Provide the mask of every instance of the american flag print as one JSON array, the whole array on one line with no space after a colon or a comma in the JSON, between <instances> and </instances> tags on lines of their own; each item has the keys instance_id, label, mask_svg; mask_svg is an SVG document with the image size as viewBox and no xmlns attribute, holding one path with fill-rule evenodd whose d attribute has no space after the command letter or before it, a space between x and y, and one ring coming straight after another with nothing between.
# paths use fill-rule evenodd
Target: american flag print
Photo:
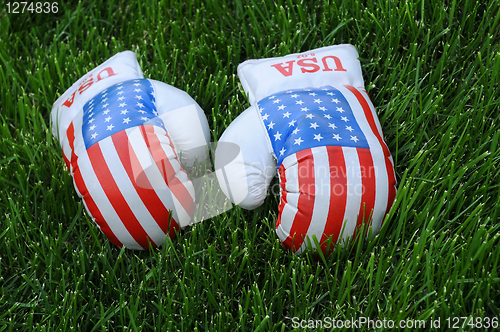
<instances>
[{"instance_id":1,"label":"american flag print","mask_svg":"<svg viewBox=\"0 0 500 332\"><path fill-rule=\"evenodd\" d=\"M386 144L383 139L383 134L374 108L366 92L350 86L326 87L284 91L265 98L257 103L262 122L266 129L276 158L280 182L280 203L276 231L284 247L300 253L308 243L305 238L315 236L324 251L330 239L334 243L352 236L362 223L371 223L374 230L378 230L395 197L396 186L393 161Z\"/></svg>"},{"instance_id":2,"label":"american flag print","mask_svg":"<svg viewBox=\"0 0 500 332\"><path fill-rule=\"evenodd\" d=\"M189 220L194 212L194 189L186 173L181 167L173 144L157 111L154 86L148 79L136 79L122 82L107 88L87 102L77 117L72 121L66 133L71 149L71 158L66 161L73 176L75 188L81 197L88 212L104 234L116 245L139 250L157 246L164 242L166 234L173 238L181 220Z\"/></svg>"}]
</instances>

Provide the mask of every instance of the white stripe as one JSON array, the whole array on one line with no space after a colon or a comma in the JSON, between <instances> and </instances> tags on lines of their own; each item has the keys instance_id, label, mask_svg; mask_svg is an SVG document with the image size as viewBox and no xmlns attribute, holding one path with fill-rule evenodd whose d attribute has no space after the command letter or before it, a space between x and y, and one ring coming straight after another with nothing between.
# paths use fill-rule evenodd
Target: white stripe
<instances>
[{"instance_id":1,"label":"white stripe","mask_svg":"<svg viewBox=\"0 0 500 332\"><path fill-rule=\"evenodd\" d=\"M376 193L375 198L375 202L373 212L373 231L377 231L380 227L387 207L389 178L387 173L384 153L377 137L372 131L370 126L366 118L362 107L355 96L346 88L339 88L346 98L352 109L355 117L368 142L373 161L374 171L365 168L365 173L368 175L375 176Z\"/></svg>"},{"instance_id":2,"label":"white stripe","mask_svg":"<svg viewBox=\"0 0 500 332\"><path fill-rule=\"evenodd\" d=\"M344 216L343 232L339 238L346 239L352 236L357 224L357 220L360 208L362 195L362 185L359 160L356 149L351 147L342 147L345 162L347 186L346 205Z\"/></svg>"},{"instance_id":3,"label":"white stripe","mask_svg":"<svg viewBox=\"0 0 500 332\"><path fill-rule=\"evenodd\" d=\"M299 195L298 166L296 154L292 154L284 159L282 163L285 169L285 179L286 177L285 189L287 192L287 201L281 213L281 222L276 229L276 233L278 237L282 242L286 240L290 233L297 210Z\"/></svg>"},{"instance_id":4,"label":"white stripe","mask_svg":"<svg viewBox=\"0 0 500 332\"><path fill-rule=\"evenodd\" d=\"M100 147L107 166L121 194L134 215L144 230L157 246L163 243L165 239L165 234L151 215L144 203L141 199L130 180L123 166L110 136L107 138L102 140L98 143ZM121 222L128 222L125 220Z\"/></svg>"},{"instance_id":5,"label":"white stripe","mask_svg":"<svg viewBox=\"0 0 500 332\"><path fill-rule=\"evenodd\" d=\"M83 180L90 196L94 201L101 214L109 227L118 240L128 248L138 250L143 250L142 246L139 245L130 234L120 219L103 190L90 162L87 153L82 153L78 160L78 165L80 169Z\"/></svg>"},{"instance_id":6,"label":"white stripe","mask_svg":"<svg viewBox=\"0 0 500 332\"><path fill-rule=\"evenodd\" d=\"M313 156L315 188L314 197L314 205L312 213L311 222L306 234L309 238L311 245L314 245L313 235L315 235L318 242L320 244L324 232L328 216L330 205L330 197L331 193L330 186L330 168L328 154L326 147L315 147L311 149ZM297 252L300 253L308 246L308 241L306 238Z\"/></svg>"}]
</instances>

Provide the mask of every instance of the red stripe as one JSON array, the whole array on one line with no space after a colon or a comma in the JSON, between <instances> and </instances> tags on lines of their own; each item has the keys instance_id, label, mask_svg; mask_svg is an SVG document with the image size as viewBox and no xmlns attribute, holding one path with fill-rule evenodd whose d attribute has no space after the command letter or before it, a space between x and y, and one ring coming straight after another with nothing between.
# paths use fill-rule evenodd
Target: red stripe
<instances>
[{"instance_id":1,"label":"red stripe","mask_svg":"<svg viewBox=\"0 0 500 332\"><path fill-rule=\"evenodd\" d=\"M174 228L179 229L177 222L172 217L172 223L170 231L168 226L169 222L169 212L151 185L148 179L143 172L144 176L141 177L139 186L135 178L132 165L133 163L135 169L141 168L139 161L129 141L126 131L122 131L113 135L112 139L121 162L130 180L141 200L148 210L151 215L165 234L175 236Z\"/></svg>"},{"instance_id":2,"label":"red stripe","mask_svg":"<svg viewBox=\"0 0 500 332\"><path fill-rule=\"evenodd\" d=\"M176 173L168 157L165 153L157 136L152 125L140 126L142 135L155 162L172 194L175 196L189 216L193 216L195 208L195 204L193 199L187 189L184 183L183 183L176 177ZM170 145L173 150L173 146L170 140ZM180 172L185 172L182 168ZM170 139L167 133L166 136Z\"/></svg>"},{"instance_id":3,"label":"red stripe","mask_svg":"<svg viewBox=\"0 0 500 332\"><path fill-rule=\"evenodd\" d=\"M69 141L69 145L71 149L71 154L70 159L68 163L68 169L70 170L70 174L74 172L74 168L78 165L77 164L76 162L77 158L74 152L74 142L75 138L74 133L74 126L72 121L69 126L66 133ZM64 156L64 152L63 150L63 154Z\"/></svg>"},{"instance_id":4,"label":"red stripe","mask_svg":"<svg viewBox=\"0 0 500 332\"><path fill-rule=\"evenodd\" d=\"M285 171L286 171L284 166L282 162L279 168L278 172L280 177L279 181L280 189L280 203L278 209L278 216L276 224L276 228L277 230L280 224L281 226L281 215L284 208L287 203L286 176Z\"/></svg>"},{"instance_id":5,"label":"red stripe","mask_svg":"<svg viewBox=\"0 0 500 332\"><path fill-rule=\"evenodd\" d=\"M297 211L292 224L289 237L285 240L284 245L293 250L298 250L302 244L309 228L311 221L314 207L315 193L315 185L314 166L313 155L311 149L307 149L296 153L298 168L299 193Z\"/></svg>"},{"instance_id":6,"label":"red stripe","mask_svg":"<svg viewBox=\"0 0 500 332\"><path fill-rule=\"evenodd\" d=\"M148 239L154 247L156 245L152 239L147 234L129 206L114 179L107 165L100 148L100 143L96 143L89 148L87 150L92 166L100 184L112 206L118 215L121 221L135 241L145 249L149 248Z\"/></svg>"},{"instance_id":7,"label":"red stripe","mask_svg":"<svg viewBox=\"0 0 500 332\"><path fill-rule=\"evenodd\" d=\"M388 175L389 181L389 185L388 200L386 209L386 213L388 212L394 200L396 193L396 184L393 167L391 161L389 160L390 154L389 150L383 139L377 129L373 115L369 106L367 102L360 92L355 88L351 86L345 85L346 88L353 93L362 107L366 118L369 124L372 131L377 138L383 150L385 158L386 170Z\"/></svg>"},{"instance_id":8,"label":"red stripe","mask_svg":"<svg viewBox=\"0 0 500 332\"><path fill-rule=\"evenodd\" d=\"M370 150L361 148L356 149L359 161L362 184L361 203L358 215L357 226L352 238L355 239L356 235L356 230L360 228L364 222L364 224L369 224L372 218L376 195L376 182L375 173L372 156ZM366 230L368 233L368 228Z\"/></svg>"},{"instance_id":9,"label":"red stripe","mask_svg":"<svg viewBox=\"0 0 500 332\"><path fill-rule=\"evenodd\" d=\"M329 236L332 243L337 243L338 239L343 227L347 196L348 189L346 176L347 172L342 147L336 146L326 146L330 168L330 199L328 216L324 231L320 241L323 252L326 252L327 246L330 241L326 241ZM329 250L333 249L330 244Z\"/></svg>"},{"instance_id":10,"label":"red stripe","mask_svg":"<svg viewBox=\"0 0 500 332\"><path fill-rule=\"evenodd\" d=\"M385 219L385 216L389 211L394 201L396 194L396 182L394 170L391 161L386 159L386 167L389 179L389 189L388 200L386 210L382 224Z\"/></svg>"}]
</instances>

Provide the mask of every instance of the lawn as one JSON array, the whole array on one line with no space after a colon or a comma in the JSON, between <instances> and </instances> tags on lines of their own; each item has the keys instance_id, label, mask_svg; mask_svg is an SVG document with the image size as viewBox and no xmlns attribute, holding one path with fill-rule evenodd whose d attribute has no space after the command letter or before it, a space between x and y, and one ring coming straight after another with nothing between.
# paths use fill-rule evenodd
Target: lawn
<instances>
[{"instance_id":1,"label":"lawn","mask_svg":"<svg viewBox=\"0 0 500 332\"><path fill-rule=\"evenodd\" d=\"M354 330L387 330L391 323L412 330L469 330L500 326L500 146L500 0L290 1L235 1L220 0L146 1L58 1L58 13L36 18L33 12L14 17L4 2L0 14L0 331L329 331L350 321ZM283 249L274 233L279 198L269 194L264 205L251 212L237 207L188 228L159 248L141 252L121 249L111 244L90 219L76 193L57 141L51 134L49 116L53 102L81 76L119 51L135 50L145 77L162 81L188 92L207 114L213 142L249 104L236 75L237 65L245 60L279 56L340 43L352 43L359 51L366 88L376 107L385 136L396 165L397 196L380 232L371 240L360 241L350 250L336 250L326 258L307 252L297 256Z\"/></svg>"}]
</instances>

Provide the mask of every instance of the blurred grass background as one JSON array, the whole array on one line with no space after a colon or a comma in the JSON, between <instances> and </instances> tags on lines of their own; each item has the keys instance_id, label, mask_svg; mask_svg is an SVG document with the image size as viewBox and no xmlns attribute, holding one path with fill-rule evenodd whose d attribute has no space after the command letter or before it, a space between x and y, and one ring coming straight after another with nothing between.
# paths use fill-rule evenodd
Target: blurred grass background
<instances>
[{"instance_id":1,"label":"blurred grass background","mask_svg":"<svg viewBox=\"0 0 500 332\"><path fill-rule=\"evenodd\" d=\"M44 16L45 23L17 28L34 13L14 18L4 2L0 11L0 331L310 331L333 330L327 326L313 328L310 322L327 319L422 320L428 325L420 330L430 330L430 320L441 319L441 330L455 330L445 322L451 317L486 318L500 320L499 232L500 190L499 110L500 94L500 1L445 0L343 1L225 1L58 1L58 14ZM340 43L352 43L359 51L367 91L376 106L387 142L395 160L398 191L395 203L380 233L371 241L361 241L353 251L339 251L318 259L308 253L296 257L282 248L274 233L279 198L270 195L264 206L250 212L237 208L191 227L159 249L139 253L114 247L93 225L76 194L58 144L50 132L49 115L53 102L81 76L119 51L135 50L146 78L158 79L188 92L206 112L215 142L232 120L249 105L236 77L237 65L247 59L279 56ZM456 326L468 331L473 327L460 321Z\"/></svg>"}]
</instances>

